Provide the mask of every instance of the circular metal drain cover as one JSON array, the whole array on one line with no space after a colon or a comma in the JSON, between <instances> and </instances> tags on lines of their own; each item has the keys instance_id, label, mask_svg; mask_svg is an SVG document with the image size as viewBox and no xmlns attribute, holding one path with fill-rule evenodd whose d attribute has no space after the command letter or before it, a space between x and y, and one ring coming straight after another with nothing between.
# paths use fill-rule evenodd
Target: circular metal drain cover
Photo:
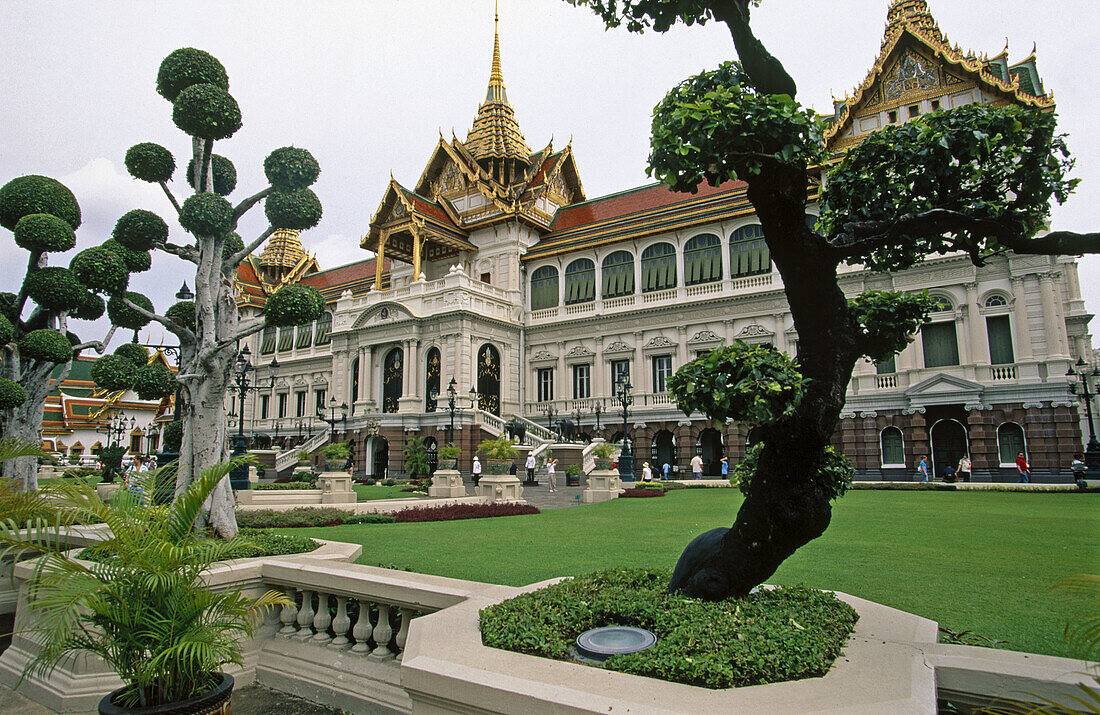
<instances>
[{"instance_id":1,"label":"circular metal drain cover","mask_svg":"<svg viewBox=\"0 0 1100 715\"><path fill-rule=\"evenodd\" d=\"M651 632L641 628L621 626L609 626L586 631L576 638L576 649L580 657L595 661L601 662L611 655L634 653L647 649L656 643L656 636Z\"/></svg>"}]
</instances>

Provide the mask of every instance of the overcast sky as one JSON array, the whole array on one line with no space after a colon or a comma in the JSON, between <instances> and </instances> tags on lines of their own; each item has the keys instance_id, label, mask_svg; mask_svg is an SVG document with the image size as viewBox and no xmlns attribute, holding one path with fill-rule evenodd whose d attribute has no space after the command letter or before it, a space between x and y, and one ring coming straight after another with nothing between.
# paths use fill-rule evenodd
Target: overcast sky
<instances>
[{"instance_id":1,"label":"overcast sky","mask_svg":"<svg viewBox=\"0 0 1100 715\"><path fill-rule=\"evenodd\" d=\"M152 209L169 219L169 206L158 188L130 179L122 163L126 148L140 141L159 141L185 166L190 142L171 122L171 105L154 92L158 62L173 49L190 45L211 52L225 65L245 122L240 132L214 148L235 162L240 182L231 199L238 200L264 187L262 160L272 149L291 144L311 150L323 170L314 188L324 205L324 219L301 238L325 268L368 257L358 246L392 174L407 187L415 185L440 134L465 138L487 86L492 46L493 0L165 1L93 1L5 0L0 6L0 184L26 173L44 174L61 180L75 192L84 214L77 250L103 241L120 214L137 207ZM621 29L607 32L593 13L558 0L499 0L502 65L509 98L531 148L572 143L585 193L592 198L651 182L645 174L651 109L670 87L686 77L734 57L725 26L679 27L666 34L633 35ZM1036 44L1040 76L1057 99L1061 130L1068 132L1082 184L1069 204L1053 209L1054 228L1094 231L1099 220L1087 207L1100 205L1100 140L1094 127L1096 93L1091 74L1100 9L1098 0L928 0L942 30L963 49L995 55L1009 42L1009 62L1023 60ZM863 80L880 48L888 0L766 0L754 13L753 28L799 83L799 100L823 112ZM150 295L160 310L169 306L188 266L167 254L156 254L152 271L132 277L131 286ZM0 241L0 290L14 290L25 269L25 253L4 237ZM1080 265L1088 309L1100 310L1100 258L1085 258ZM262 206L241 223L246 242L264 228ZM177 169L176 195L185 196L188 187ZM154 326L144 338L159 342L163 332ZM177 241L183 241L181 229L170 220Z\"/></svg>"}]
</instances>

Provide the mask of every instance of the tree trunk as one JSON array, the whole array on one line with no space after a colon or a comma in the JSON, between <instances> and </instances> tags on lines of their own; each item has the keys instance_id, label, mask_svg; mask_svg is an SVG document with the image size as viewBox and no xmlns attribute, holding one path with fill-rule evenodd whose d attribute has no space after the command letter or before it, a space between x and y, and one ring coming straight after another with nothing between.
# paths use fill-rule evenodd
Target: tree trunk
<instances>
[{"instance_id":1,"label":"tree trunk","mask_svg":"<svg viewBox=\"0 0 1100 715\"><path fill-rule=\"evenodd\" d=\"M46 397L55 384L59 384L67 376L71 363L66 364L56 379L51 380L49 375L57 365L50 363L29 363L21 361L16 350L7 350L0 365L0 375L21 384L27 396L23 404L15 408L0 411L0 436L11 437L36 444L41 444L41 428ZM33 456L14 459L0 464L0 476L16 480L20 489L26 491L38 489L37 472L37 459Z\"/></svg>"}]
</instances>

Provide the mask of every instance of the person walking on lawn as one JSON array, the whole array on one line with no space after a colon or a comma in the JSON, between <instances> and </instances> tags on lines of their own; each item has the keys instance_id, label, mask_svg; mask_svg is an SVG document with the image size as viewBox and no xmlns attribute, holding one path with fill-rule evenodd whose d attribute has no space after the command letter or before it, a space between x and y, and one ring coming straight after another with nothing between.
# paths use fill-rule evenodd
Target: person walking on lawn
<instances>
[{"instance_id":1,"label":"person walking on lawn","mask_svg":"<svg viewBox=\"0 0 1100 715\"><path fill-rule=\"evenodd\" d=\"M1016 464L1020 478L1017 483L1030 483L1030 468L1026 459L1024 452L1020 452L1016 459Z\"/></svg>"}]
</instances>

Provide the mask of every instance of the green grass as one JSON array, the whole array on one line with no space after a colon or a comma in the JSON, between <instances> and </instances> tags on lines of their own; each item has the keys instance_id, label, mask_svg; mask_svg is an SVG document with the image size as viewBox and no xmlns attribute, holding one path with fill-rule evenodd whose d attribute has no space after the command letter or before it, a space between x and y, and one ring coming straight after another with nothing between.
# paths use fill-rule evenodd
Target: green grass
<instances>
[{"instance_id":1,"label":"green grass","mask_svg":"<svg viewBox=\"0 0 1100 715\"><path fill-rule=\"evenodd\" d=\"M357 495L357 501L365 501L385 499L410 499L422 497L424 495L400 491L409 485L406 484L399 484L392 486L353 484L353 488Z\"/></svg>"},{"instance_id":2,"label":"green grass","mask_svg":"<svg viewBox=\"0 0 1100 715\"><path fill-rule=\"evenodd\" d=\"M768 582L841 591L930 618L953 631L969 630L1017 650L1067 656L1073 655L1061 639L1066 621L1098 609L1085 597L1049 590L1054 583L1075 572L1100 573L1100 494L855 491L838 500L828 532L789 558ZM713 527L730 525L742 498L737 490L677 490L658 500L622 499L587 507L549 510L538 515L415 524L359 525L293 530L299 534L363 544L362 564L379 564L450 577L517 586L559 576L574 575L611 567L671 568L689 539Z\"/></svg>"}]
</instances>

